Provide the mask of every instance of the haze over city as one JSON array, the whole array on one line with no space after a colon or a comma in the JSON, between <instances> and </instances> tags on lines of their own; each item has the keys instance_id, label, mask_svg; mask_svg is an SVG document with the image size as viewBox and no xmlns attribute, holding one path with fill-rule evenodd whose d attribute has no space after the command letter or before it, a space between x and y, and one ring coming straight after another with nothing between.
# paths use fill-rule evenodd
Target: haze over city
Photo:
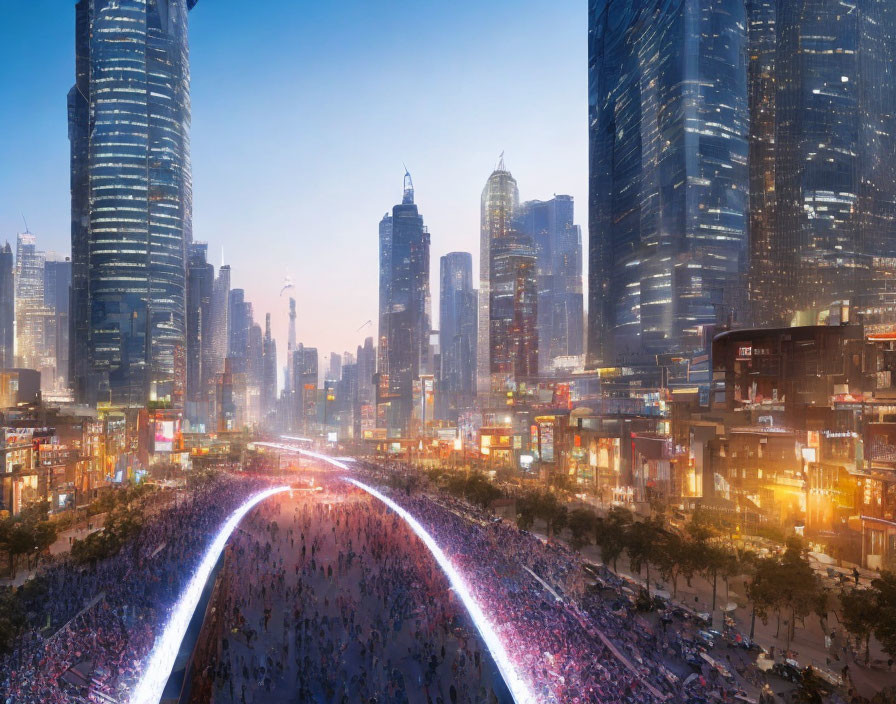
<instances>
[{"instance_id":1,"label":"haze over city","mask_svg":"<svg viewBox=\"0 0 896 704\"><path fill-rule=\"evenodd\" d=\"M2 12L0 139L0 704L896 704L896 0L488 0L441 3L274 0L21 0Z\"/></svg>"},{"instance_id":2,"label":"haze over city","mask_svg":"<svg viewBox=\"0 0 896 704\"><path fill-rule=\"evenodd\" d=\"M578 203L577 223L586 223L587 186L586 3L582 0L553 3L542 0L440 3L390 2L311 3L300 0L273 0L248 9L243 2L200 3L191 14L192 152L194 179L194 239L209 242L209 261L234 264L233 287L243 287L259 310L272 312L275 335L285 349L288 306L277 297L286 274L296 282L299 340L328 352L354 349L360 339L355 329L376 317L376 223L400 196L405 163L413 175L421 209L432 235L433 260L449 251L471 251L478 258L480 191L503 150L526 199L571 193ZM73 4L56 0L34 0L9 7L0 57L4 63L8 105L20 107L0 112L0 128L11 138L0 140L0 237L14 242L24 214L44 249L69 251L68 140L64 97L73 79ZM326 296L327 306L302 304ZM438 266L432 267L433 291L437 291Z\"/></svg>"}]
</instances>

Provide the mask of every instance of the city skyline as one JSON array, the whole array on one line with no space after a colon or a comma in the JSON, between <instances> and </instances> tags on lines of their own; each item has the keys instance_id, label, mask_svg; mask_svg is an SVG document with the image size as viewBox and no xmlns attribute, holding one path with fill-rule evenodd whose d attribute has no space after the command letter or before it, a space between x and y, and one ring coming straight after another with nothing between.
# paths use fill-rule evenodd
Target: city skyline
<instances>
[{"instance_id":1,"label":"city skyline","mask_svg":"<svg viewBox=\"0 0 896 704\"><path fill-rule=\"evenodd\" d=\"M297 300L313 300L315 291L336 281L328 310L298 310L298 341L323 349L354 350L369 331L354 332L367 319L375 319L376 272L368 265L377 250L376 222L401 181L403 160L414 175L418 201L433 232L432 259L451 251L470 251L478 271L479 191L502 150L527 199L549 199L555 194L571 194L580 204L578 221L584 231L587 178L585 3L555 7L532 1L527 9L501 1L482 8L470 3L444 11L413 9L407 3L392 3L387 9L417 25L420 31L397 50L389 13L361 7L342 16L303 4L276 3L284 18L274 29L268 10L246 19L233 6L197 4L189 19L193 115L192 143L195 198L193 238L209 244L209 262L233 264L233 287L244 288L258 318L271 311L274 336L285 351L289 316L286 299L279 299L280 284L288 274L296 284ZM73 81L74 3L61 12L57 3L37 2L16 10L20 35L46 37L47 48L36 63L13 35L0 51L14 78L10 100L32 106L28 121L9 110L0 115L0 128L14 121L20 141L0 147L3 162L19 166L0 175L0 230L11 243L23 228L22 212L44 249L69 252L68 144L64 98ZM326 22L333 39L356 40L363 24L372 28L363 45L386 68L375 76L364 73L364 52L338 52L339 43L317 39ZM252 105L229 104L219 88L221 79L259 82ZM417 85L412 101L400 105L385 95L401 70ZM221 35L238 20L280 33L281 42L258 39L260 32ZM344 251L357 252L335 269L307 264L307 255L322 258ZM357 198L357 207L341 209L338 224L329 216L347 190ZM371 107L368 120L347 116L359 98ZM448 44L439 27L474 26ZM253 58L239 63L225 53L229 42ZM265 130L239 130L247 119L261 120ZM541 96L537 114L527 107L532 90ZM337 128L320 143L322 124L335 122ZM296 35L309 45L300 50L274 47L291 45ZM247 232L262 247L240 249ZM450 96L436 86L447 82L461 88ZM431 268L431 289L438 291L438 266ZM302 76L303 56L316 70ZM535 51L522 37L539 36ZM224 159L218 144L232 144ZM253 183L251 199L239 194ZM497 77L502 83L498 92L489 84ZM269 265L273 255L278 263L272 276ZM361 292L363 309L352 299Z\"/></svg>"}]
</instances>

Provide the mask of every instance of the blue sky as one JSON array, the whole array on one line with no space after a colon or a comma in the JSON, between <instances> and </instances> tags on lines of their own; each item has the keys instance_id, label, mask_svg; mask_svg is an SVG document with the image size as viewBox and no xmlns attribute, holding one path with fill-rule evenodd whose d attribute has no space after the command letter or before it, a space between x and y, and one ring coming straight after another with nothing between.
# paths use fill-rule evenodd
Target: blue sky
<instances>
[{"instance_id":1,"label":"blue sky","mask_svg":"<svg viewBox=\"0 0 896 704\"><path fill-rule=\"evenodd\" d=\"M470 250L478 267L479 195L502 149L525 200L569 192L577 201L576 221L587 231L587 9L585 0L460 0L450 3L421 0L329 1L279 0L201 0L191 15L194 209L194 238L208 242L216 266L222 258L233 267L233 286L245 288L260 321L272 311L281 350L285 345L287 303L277 297L286 274L296 281L299 340L324 352L350 350L376 328L356 329L377 316L377 221L400 199L404 161L413 175L418 203L432 237L433 309L438 314L438 258L447 251ZM69 253L68 150L65 97L73 81L74 0L8 0L0 33L0 63L4 68L4 95L0 115L0 239L13 243L24 215L43 248Z\"/></svg>"}]
</instances>

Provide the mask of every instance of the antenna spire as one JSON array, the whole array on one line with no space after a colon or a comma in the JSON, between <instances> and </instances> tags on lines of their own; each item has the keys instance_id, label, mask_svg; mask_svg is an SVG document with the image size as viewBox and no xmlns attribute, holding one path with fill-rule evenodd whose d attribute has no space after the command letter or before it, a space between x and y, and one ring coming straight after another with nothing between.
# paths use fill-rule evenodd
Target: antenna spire
<instances>
[{"instance_id":1,"label":"antenna spire","mask_svg":"<svg viewBox=\"0 0 896 704\"><path fill-rule=\"evenodd\" d=\"M504 159L504 150L500 153L498 163L496 169L498 171L506 171Z\"/></svg>"},{"instance_id":2,"label":"antenna spire","mask_svg":"<svg viewBox=\"0 0 896 704\"><path fill-rule=\"evenodd\" d=\"M410 204L414 203L414 188L412 179L407 167L403 164L405 170L403 191L404 189L403 198L403 204Z\"/></svg>"}]
</instances>

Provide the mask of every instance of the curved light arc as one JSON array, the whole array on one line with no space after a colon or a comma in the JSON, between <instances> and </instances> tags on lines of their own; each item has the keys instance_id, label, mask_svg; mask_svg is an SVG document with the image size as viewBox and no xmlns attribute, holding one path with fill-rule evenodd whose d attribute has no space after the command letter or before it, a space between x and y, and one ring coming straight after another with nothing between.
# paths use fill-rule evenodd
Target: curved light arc
<instances>
[{"instance_id":1,"label":"curved light arc","mask_svg":"<svg viewBox=\"0 0 896 704\"><path fill-rule=\"evenodd\" d=\"M190 622L199 603L203 589L230 536L245 515L262 501L281 492L288 491L288 486L267 489L252 496L231 514L217 534L171 612L162 634L156 641L145 666L143 675L129 698L130 704L157 704L162 696Z\"/></svg>"}]
</instances>

